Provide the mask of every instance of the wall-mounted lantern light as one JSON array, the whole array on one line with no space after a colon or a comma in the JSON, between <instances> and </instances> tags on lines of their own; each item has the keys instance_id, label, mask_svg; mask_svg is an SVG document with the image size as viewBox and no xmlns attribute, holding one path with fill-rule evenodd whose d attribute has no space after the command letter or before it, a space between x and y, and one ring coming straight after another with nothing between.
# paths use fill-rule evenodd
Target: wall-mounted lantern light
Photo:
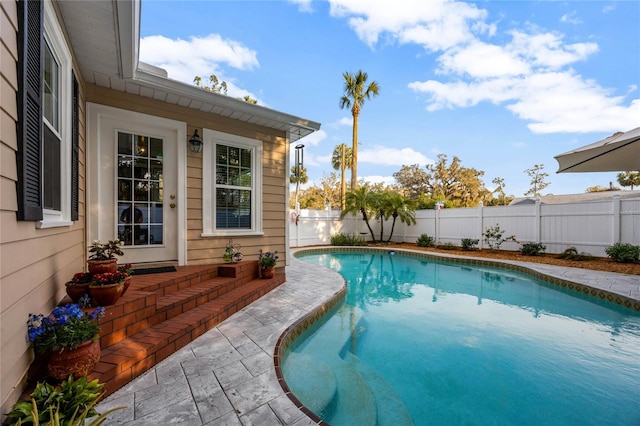
<instances>
[{"instance_id":1,"label":"wall-mounted lantern light","mask_svg":"<svg viewBox=\"0 0 640 426\"><path fill-rule=\"evenodd\" d=\"M198 134L198 130L196 129L193 135L189 140L189 143L191 152L196 153L200 153L202 149L203 144L202 140Z\"/></svg>"}]
</instances>

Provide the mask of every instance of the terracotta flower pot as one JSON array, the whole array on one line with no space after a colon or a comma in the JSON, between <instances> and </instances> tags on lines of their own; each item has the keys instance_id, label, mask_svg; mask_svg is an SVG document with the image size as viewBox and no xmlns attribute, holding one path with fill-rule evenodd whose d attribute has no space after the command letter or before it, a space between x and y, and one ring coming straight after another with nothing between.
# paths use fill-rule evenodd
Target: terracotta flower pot
<instances>
[{"instance_id":1,"label":"terracotta flower pot","mask_svg":"<svg viewBox=\"0 0 640 426\"><path fill-rule=\"evenodd\" d=\"M126 278L123 284L123 288L120 296L124 296L124 295L128 289L130 285L131 277L132 276L130 276Z\"/></svg>"},{"instance_id":2,"label":"terracotta flower pot","mask_svg":"<svg viewBox=\"0 0 640 426\"><path fill-rule=\"evenodd\" d=\"M77 303L81 297L88 293L88 289L91 283L81 283L67 282L65 284L67 295L69 296L73 303Z\"/></svg>"},{"instance_id":3,"label":"terracotta flower pot","mask_svg":"<svg viewBox=\"0 0 640 426\"><path fill-rule=\"evenodd\" d=\"M113 259L99 260L88 260L87 263L89 272L93 275L105 273L110 273L117 272L118 268L117 259Z\"/></svg>"},{"instance_id":4,"label":"terracotta flower pot","mask_svg":"<svg viewBox=\"0 0 640 426\"><path fill-rule=\"evenodd\" d=\"M47 369L50 376L58 380L65 380L72 374L76 379L92 372L100 357L101 352L100 347L100 341L89 340L83 343L75 349L64 349L61 351L54 351L49 354Z\"/></svg>"},{"instance_id":5,"label":"terracotta flower pot","mask_svg":"<svg viewBox=\"0 0 640 426\"><path fill-rule=\"evenodd\" d=\"M89 293L92 299L100 306L106 306L115 304L122 294L124 286L124 282L121 283L98 285L93 284L89 286Z\"/></svg>"},{"instance_id":6,"label":"terracotta flower pot","mask_svg":"<svg viewBox=\"0 0 640 426\"><path fill-rule=\"evenodd\" d=\"M275 268L273 267L268 267L264 268L260 268L260 277L266 279L274 278L275 274Z\"/></svg>"}]
</instances>

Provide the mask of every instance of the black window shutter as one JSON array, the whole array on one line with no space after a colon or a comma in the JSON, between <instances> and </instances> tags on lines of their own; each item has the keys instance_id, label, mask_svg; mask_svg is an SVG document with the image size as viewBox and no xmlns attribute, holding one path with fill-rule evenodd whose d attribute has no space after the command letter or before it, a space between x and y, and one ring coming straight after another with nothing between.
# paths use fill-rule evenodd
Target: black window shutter
<instances>
[{"instance_id":1,"label":"black window shutter","mask_svg":"<svg viewBox=\"0 0 640 426\"><path fill-rule=\"evenodd\" d=\"M43 55L43 3L36 0L20 0L18 4L19 23L18 48L19 57L18 62L18 120L17 127L18 143L17 162L18 176L17 187L18 207L17 220L34 221L43 219L42 205L42 132L43 124L41 98Z\"/></svg>"},{"instance_id":2,"label":"black window shutter","mask_svg":"<svg viewBox=\"0 0 640 426\"><path fill-rule=\"evenodd\" d=\"M79 199L79 128L79 88L75 73L72 73L73 94L72 103L72 139L71 162L71 221L78 221Z\"/></svg>"}]
</instances>

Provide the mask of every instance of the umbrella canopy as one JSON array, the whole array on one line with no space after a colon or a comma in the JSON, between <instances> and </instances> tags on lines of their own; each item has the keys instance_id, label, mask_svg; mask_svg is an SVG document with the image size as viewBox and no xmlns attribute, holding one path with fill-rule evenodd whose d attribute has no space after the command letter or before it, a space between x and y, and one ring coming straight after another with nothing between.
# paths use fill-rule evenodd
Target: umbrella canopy
<instances>
[{"instance_id":1,"label":"umbrella canopy","mask_svg":"<svg viewBox=\"0 0 640 426\"><path fill-rule=\"evenodd\" d=\"M581 172L640 171L640 127L624 133L618 132L602 140L586 146L553 157L559 162L559 168L556 173L567 172Z\"/></svg>"}]
</instances>

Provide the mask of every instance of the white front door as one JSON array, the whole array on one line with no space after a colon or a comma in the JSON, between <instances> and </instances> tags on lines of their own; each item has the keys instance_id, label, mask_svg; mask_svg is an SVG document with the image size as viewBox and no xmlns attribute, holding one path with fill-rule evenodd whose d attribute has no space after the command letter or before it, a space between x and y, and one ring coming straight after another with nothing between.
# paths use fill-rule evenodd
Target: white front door
<instances>
[{"instance_id":1,"label":"white front door","mask_svg":"<svg viewBox=\"0 0 640 426\"><path fill-rule=\"evenodd\" d=\"M175 262L183 265L185 259L184 246L186 201L184 197L184 168L185 148L186 123L94 104L88 105L87 171L87 205L88 241L119 239L123 241L125 255L120 259L121 263Z\"/></svg>"}]
</instances>

